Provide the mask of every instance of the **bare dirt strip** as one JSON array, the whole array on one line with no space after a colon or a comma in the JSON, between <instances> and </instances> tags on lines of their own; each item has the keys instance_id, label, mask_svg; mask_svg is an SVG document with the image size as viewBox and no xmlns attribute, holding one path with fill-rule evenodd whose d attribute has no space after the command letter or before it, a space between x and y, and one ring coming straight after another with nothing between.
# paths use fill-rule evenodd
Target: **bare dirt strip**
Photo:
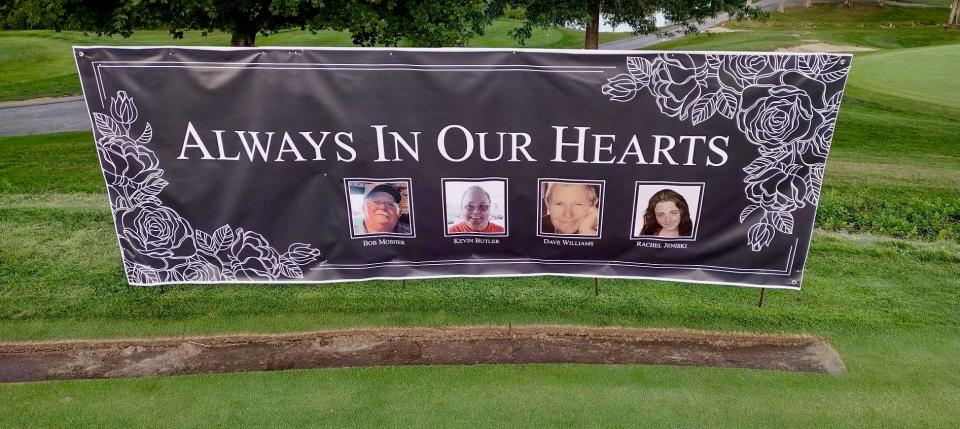
<instances>
[{"instance_id":1,"label":"bare dirt strip","mask_svg":"<svg viewBox=\"0 0 960 429\"><path fill-rule=\"evenodd\" d=\"M127 377L317 368L398 365L451 365L551 363L635 364L702 366L844 374L845 368L838 354L825 340L805 335L772 335L674 330L576 327L562 326L489 326L483 327L396 328L337 330L275 335L244 335L92 341L0 343L0 382Z\"/></svg>"}]
</instances>

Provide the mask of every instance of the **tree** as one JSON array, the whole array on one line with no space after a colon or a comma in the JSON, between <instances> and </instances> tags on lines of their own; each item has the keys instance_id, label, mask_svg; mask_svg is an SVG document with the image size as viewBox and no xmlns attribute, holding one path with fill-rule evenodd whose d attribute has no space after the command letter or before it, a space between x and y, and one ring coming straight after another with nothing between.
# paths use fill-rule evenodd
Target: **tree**
<instances>
[{"instance_id":1,"label":"tree","mask_svg":"<svg viewBox=\"0 0 960 429\"><path fill-rule=\"evenodd\" d=\"M9 0L0 2L0 18L4 28L23 29L81 30L94 31L100 34L118 34L128 37L132 32L132 28L148 24L148 14L137 14L132 12L131 4L120 1L46 0Z\"/></svg>"},{"instance_id":2,"label":"tree","mask_svg":"<svg viewBox=\"0 0 960 429\"><path fill-rule=\"evenodd\" d=\"M527 22L509 33L521 43L532 36L533 27L545 28L559 26L575 25L586 29L584 45L586 49L598 49L599 24L601 17L613 25L626 24L633 28L636 35L653 33L658 31L653 13L661 12L666 20L686 31L696 31L695 24L724 12L736 19L762 16L762 12L748 6L747 0L688 0L684 1L666 0L491 0L491 10L496 11L508 6L515 7L523 7L526 11Z\"/></svg>"},{"instance_id":3,"label":"tree","mask_svg":"<svg viewBox=\"0 0 960 429\"><path fill-rule=\"evenodd\" d=\"M329 29L350 31L355 43L362 45L394 45L404 38L419 46L465 45L470 38L483 34L483 29L490 21L485 0L108 0L94 1L72 0L8 0L4 18L42 28L90 31L102 35L118 34L127 37L136 29L154 25L167 26L173 36L179 38L188 30L198 30L204 33L219 31L231 34L231 46L255 46L257 34L267 35L280 30L292 28L310 29L314 31Z\"/></svg>"},{"instance_id":4,"label":"tree","mask_svg":"<svg viewBox=\"0 0 960 429\"><path fill-rule=\"evenodd\" d=\"M960 0L953 0L950 14L947 22L945 26L955 28L960 26Z\"/></svg>"},{"instance_id":5,"label":"tree","mask_svg":"<svg viewBox=\"0 0 960 429\"><path fill-rule=\"evenodd\" d=\"M354 43L361 46L388 45L397 45L402 39L415 46L441 47L446 46L464 46L472 38L483 34L484 28L492 22L494 16L488 13L487 0L341 0L341 4L324 15L315 15L307 24L311 30L331 29L350 32Z\"/></svg>"}]
</instances>

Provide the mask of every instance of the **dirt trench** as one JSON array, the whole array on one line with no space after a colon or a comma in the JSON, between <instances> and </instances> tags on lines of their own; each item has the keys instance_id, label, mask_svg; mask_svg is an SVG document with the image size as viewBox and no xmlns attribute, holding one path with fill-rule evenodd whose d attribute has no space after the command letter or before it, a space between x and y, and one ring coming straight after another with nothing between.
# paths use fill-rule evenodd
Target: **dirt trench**
<instances>
[{"instance_id":1,"label":"dirt trench","mask_svg":"<svg viewBox=\"0 0 960 429\"><path fill-rule=\"evenodd\" d=\"M547 326L492 327L394 328L337 330L275 335L243 335L92 341L0 343L0 382L105 378L318 368L399 365L447 365L559 363L676 365L759 369L844 374L845 368L838 354L825 340L805 335L772 335L675 330Z\"/></svg>"}]
</instances>

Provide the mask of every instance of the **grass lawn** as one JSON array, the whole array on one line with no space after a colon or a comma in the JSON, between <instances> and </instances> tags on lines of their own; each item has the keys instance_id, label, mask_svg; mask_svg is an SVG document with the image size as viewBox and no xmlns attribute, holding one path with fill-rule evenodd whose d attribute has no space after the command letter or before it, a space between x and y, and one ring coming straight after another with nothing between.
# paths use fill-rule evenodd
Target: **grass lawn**
<instances>
[{"instance_id":1,"label":"grass lawn","mask_svg":"<svg viewBox=\"0 0 960 429\"><path fill-rule=\"evenodd\" d=\"M203 46L229 46L230 36L219 32L204 36L197 32L187 32L182 40L173 39L166 30L149 30L137 31L131 38L113 37L103 37L75 32L38 31L0 31L0 101L20 100L29 98L79 95L81 91L71 48L75 45L108 45L143 46L164 45ZM256 43L260 46L353 46L348 32L323 31L313 35L310 31L289 30L266 36L259 36ZM584 31L571 29L554 28L535 30L532 37L526 41L525 46L533 48L583 48ZM501 19L487 27L484 35L471 41L470 47L514 47L519 46L515 40L507 35L507 31L520 25L520 21ZM632 36L630 33L602 33L599 38L601 43Z\"/></svg>"},{"instance_id":2,"label":"grass lawn","mask_svg":"<svg viewBox=\"0 0 960 429\"><path fill-rule=\"evenodd\" d=\"M58 382L0 386L0 394L11 403L4 426L79 427L360 427L438 427L459 426L482 427L793 427L856 428L955 427L958 418L957 367L950 359L960 353L960 340L946 331L894 332L883 330L834 336L847 362L850 373L841 377L742 370L619 365L611 366L563 365L400 367L314 370L97 381Z\"/></svg>"},{"instance_id":3,"label":"grass lawn","mask_svg":"<svg viewBox=\"0 0 960 429\"><path fill-rule=\"evenodd\" d=\"M732 21L725 26L733 32L699 34L658 44L648 49L765 51L817 42L822 42L837 45L851 45L879 49L896 49L960 43L960 30L944 31L943 26L948 17L949 9L931 8L926 9L893 7L879 8L871 3L860 3L850 9L837 4L816 4L809 8L789 8L786 13L771 12L769 19L762 21Z\"/></svg>"},{"instance_id":4,"label":"grass lawn","mask_svg":"<svg viewBox=\"0 0 960 429\"><path fill-rule=\"evenodd\" d=\"M802 332L826 337L839 350L849 374L841 376L726 369L614 365L525 365L333 369L112 380L0 384L0 427L281 426L469 426L864 427L957 427L960 417L960 106L945 94L957 77L941 58L956 54L957 32L933 31L930 10L859 6L845 15L826 4L809 10L793 9L764 23L730 24L747 31L690 37L668 43L675 49L760 49L805 43L802 39L852 45L869 39L878 50L856 55L837 130L802 291L767 291L764 308L757 308L758 290L646 281L603 280L598 298L588 278L445 279L398 282L382 281L303 286L193 286L127 290L90 133L0 139L0 341L252 332L278 332L348 327L550 323L607 326L668 327L763 332ZM897 30L881 28L882 22L893 22Z\"/></svg>"},{"instance_id":5,"label":"grass lawn","mask_svg":"<svg viewBox=\"0 0 960 429\"><path fill-rule=\"evenodd\" d=\"M857 67L852 70L855 80L861 88L904 98L956 108L960 108L960 80L947 78L951 76L955 77L960 69L960 45L941 46L896 50L865 55L857 59ZM917 79L916 76L932 76L932 79Z\"/></svg>"},{"instance_id":6,"label":"grass lawn","mask_svg":"<svg viewBox=\"0 0 960 429\"><path fill-rule=\"evenodd\" d=\"M871 4L863 4L851 9L832 4L820 4L809 9L793 8L786 13L772 13L769 20L762 22L730 22L728 27L736 32L701 34L659 44L649 49L766 51L816 42L867 47L875 50L855 54L827 167L822 199L817 216L818 227L853 232L867 232L905 238L960 240L960 97L960 85L956 78L960 65L960 31L944 31L942 26L948 12L944 9L878 8Z\"/></svg>"}]
</instances>

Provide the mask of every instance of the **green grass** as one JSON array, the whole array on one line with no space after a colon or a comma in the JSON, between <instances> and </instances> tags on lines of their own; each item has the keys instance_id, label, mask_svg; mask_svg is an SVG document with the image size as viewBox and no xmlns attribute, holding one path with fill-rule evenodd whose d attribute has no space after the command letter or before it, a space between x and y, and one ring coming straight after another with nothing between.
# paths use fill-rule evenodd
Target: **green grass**
<instances>
[{"instance_id":1,"label":"green grass","mask_svg":"<svg viewBox=\"0 0 960 429\"><path fill-rule=\"evenodd\" d=\"M865 427L957 427L960 417L960 176L960 108L949 94L957 78L943 56L955 55L958 35L935 27L944 11L859 6L850 12L827 4L810 10L794 9L763 23L730 24L749 31L689 37L668 44L679 49L772 49L815 41L876 47L878 51L856 54L829 161L802 292L767 290L764 308L757 308L757 290L645 281L601 280L602 295L594 298L591 280L570 278L452 279L371 282L324 285L177 286L165 289L127 289L90 133L0 138L0 340L29 340L208 334L228 332L282 332L347 327L549 323L606 326L670 327L757 332L802 332L826 337L841 354L849 374L838 376L727 369L618 365L543 365L356 368L132 379L0 384L0 427L283 426L400 426ZM575 37L565 33L536 43L573 45ZM304 37L294 32L276 37Z\"/></svg>"},{"instance_id":2,"label":"green grass","mask_svg":"<svg viewBox=\"0 0 960 429\"><path fill-rule=\"evenodd\" d=\"M775 331L897 327L952 326L957 324L956 295L960 289L960 245L945 243L928 244L833 234L818 234L807 269L803 292L770 294L768 304L777 309L773 314L753 307L757 291L748 289L690 286L620 280L604 280L604 295L594 299L591 281L571 278L459 279L408 281L405 290L396 282L380 281L322 286L224 286L171 287L164 295L151 288L127 290L108 212L96 195L81 197L25 200L7 196L0 211L0 228L6 232L0 243L0 274L5 280L0 289L0 313L5 339L20 339L192 334L246 331L275 332L362 325L569 323L596 325L681 326L696 328Z\"/></svg>"},{"instance_id":3,"label":"green grass","mask_svg":"<svg viewBox=\"0 0 960 429\"><path fill-rule=\"evenodd\" d=\"M51 97L81 94L76 68L71 53L71 45L108 45L143 46L166 45L191 46L229 46L230 35L217 32L204 36L197 32L187 32L182 40L173 39L165 30L137 30L132 37L126 39L119 37L103 37L75 32L35 31L0 31L0 101L18 100L40 97ZM288 30L266 36L259 36L256 43L260 46L353 46L348 32L323 31L313 35L310 31ZM536 29L532 38L526 41L525 47L536 48L579 48L583 46L584 32L577 30L560 28ZM515 40L507 36L507 31L520 25L520 21L508 20L498 20L485 29L485 34L471 41L470 47L519 47ZM629 33L603 33L600 37L601 43L632 36Z\"/></svg>"},{"instance_id":4,"label":"green grass","mask_svg":"<svg viewBox=\"0 0 960 429\"><path fill-rule=\"evenodd\" d=\"M948 8L952 5L952 0L902 0L903 3L923 4L936 7L944 8ZM866 3L867 6L871 3Z\"/></svg>"},{"instance_id":5,"label":"green grass","mask_svg":"<svg viewBox=\"0 0 960 429\"><path fill-rule=\"evenodd\" d=\"M396 282L349 283L326 286L204 286L128 291L121 280L108 225L101 231L94 226L107 222L92 214L52 214L37 223L45 234L32 231L21 239L48 244L0 249L21 270L34 270L35 279L12 278L19 287L2 289L2 308L18 309L19 314L3 314L4 339L60 338L198 334L220 332L269 332L357 326L540 323L641 326L672 326L743 331L806 332L827 337L843 356L849 374L837 376L725 369L634 366L546 365L358 368L91 381L72 381L0 385L0 423L3 427L280 426L512 426L524 421L524 426L863 427L951 427L960 417L960 344L958 310L960 247L821 233L815 237L803 292L768 291L765 308L756 308L757 290L645 282L602 281L603 294L594 298L590 280L544 278L408 281L405 289Z\"/></svg>"},{"instance_id":6,"label":"green grass","mask_svg":"<svg viewBox=\"0 0 960 429\"><path fill-rule=\"evenodd\" d=\"M960 109L960 81L954 78L960 68L960 45L940 46L888 51L864 56L857 59L856 67L852 69L853 77L859 87L870 90L925 103L935 103L954 108Z\"/></svg>"},{"instance_id":7,"label":"green grass","mask_svg":"<svg viewBox=\"0 0 960 429\"><path fill-rule=\"evenodd\" d=\"M851 374L841 377L742 370L648 366L529 365L515 366L399 367L274 372L117 380L0 385L0 393L13 404L7 426L78 427L319 427L389 427L726 427L747 428L794 427L853 428L956 427L958 400L956 393L960 378L949 356L960 352L960 339L945 332L946 341L934 341L926 333L849 335L840 340Z\"/></svg>"},{"instance_id":8,"label":"green grass","mask_svg":"<svg viewBox=\"0 0 960 429\"><path fill-rule=\"evenodd\" d=\"M960 70L960 31L943 31L945 9L879 8L872 5L861 5L851 10L832 4L821 4L809 9L793 8L786 13L773 13L768 21L729 23L729 28L742 31L698 35L658 44L650 49L763 51L815 42L868 47L876 51L856 53L847 86L827 167L822 199L817 216L817 225L828 230L871 233L903 238L960 241L960 99L954 95L960 92L955 70Z\"/></svg>"},{"instance_id":9,"label":"green grass","mask_svg":"<svg viewBox=\"0 0 960 429\"><path fill-rule=\"evenodd\" d=\"M727 23L727 27L738 32L706 33L660 43L647 49L746 51L767 51L817 42L822 42L837 45L850 45L878 49L899 49L960 43L960 31L946 31L942 28L950 12L946 9L938 8L921 9L893 7L879 8L872 4L861 3L852 8L845 8L837 4L816 4L810 8L789 8L786 13L771 12L769 19L762 21L744 21Z\"/></svg>"},{"instance_id":10,"label":"green grass","mask_svg":"<svg viewBox=\"0 0 960 429\"><path fill-rule=\"evenodd\" d=\"M586 279L552 278L410 280L403 289L398 282L383 281L315 286L177 286L162 294L156 289L128 289L124 282L105 198L101 193L25 193L0 196L0 334L4 340L96 338L165 335L172 336L234 332L279 332L348 327L547 323L609 326L672 327L761 332L804 332L827 337L842 355L850 374L836 376L722 369L626 366L546 365L342 369L96 381L73 381L0 385L0 427L205 426L301 426L444 425L501 426L520 421L553 426L697 426L758 427L803 425L817 427L948 427L960 417L960 335L960 245L946 242L928 243L867 236L819 232L814 238L802 292L767 291L765 307L756 308L757 290L643 281L603 280L601 296L593 297L593 283Z\"/></svg>"}]
</instances>

